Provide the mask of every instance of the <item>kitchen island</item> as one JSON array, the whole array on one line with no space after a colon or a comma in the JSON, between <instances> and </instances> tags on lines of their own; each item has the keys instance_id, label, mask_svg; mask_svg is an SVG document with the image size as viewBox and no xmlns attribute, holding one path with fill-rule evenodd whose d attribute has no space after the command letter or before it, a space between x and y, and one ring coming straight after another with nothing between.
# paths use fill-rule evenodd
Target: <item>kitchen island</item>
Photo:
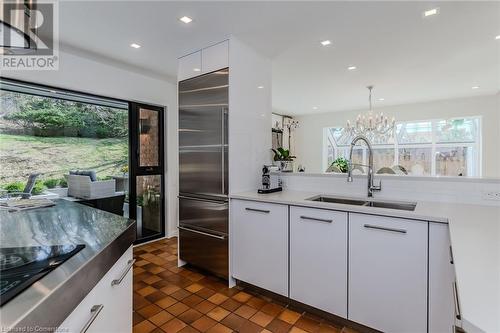
<instances>
[{"instance_id":1,"label":"kitchen island","mask_svg":"<svg viewBox=\"0 0 500 333\"><path fill-rule=\"evenodd\" d=\"M0 211L0 243L2 248L57 245L70 245L84 244L84 248L1 307L0 330L5 331L27 331L34 329L54 331L73 314L80 304L103 279L107 273L113 271L115 278L123 279L130 269L132 256L131 246L135 239L136 231L135 221L79 204L62 200L55 200L55 206L19 212ZM120 286L128 301L132 302L131 278L129 286L125 283ZM92 314L90 309L85 309L82 322L88 322ZM73 331L69 322L67 328L61 327L64 331ZM129 313L123 313L122 316L130 316L130 331L131 329L131 309ZM117 262L124 267L114 267Z\"/></svg>"}]
</instances>

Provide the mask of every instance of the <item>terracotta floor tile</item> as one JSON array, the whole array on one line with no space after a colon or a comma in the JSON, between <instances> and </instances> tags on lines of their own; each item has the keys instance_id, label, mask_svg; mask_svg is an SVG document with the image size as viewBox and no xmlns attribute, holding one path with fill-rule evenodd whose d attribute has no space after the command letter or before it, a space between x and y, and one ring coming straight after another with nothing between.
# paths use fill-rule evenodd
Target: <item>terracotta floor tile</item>
<instances>
[{"instance_id":1,"label":"terracotta floor tile","mask_svg":"<svg viewBox=\"0 0 500 333\"><path fill-rule=\"evenodd\" d=\"M158 290L153 287L149 286L146 287L141 289L140 288L137 292L142 296L146 296L151 294L157 291Z\"/></svg>"},{"instance_id":2,"label":"terracotta floor tile","mask_svg":"<svg viewBox=\"0 0 500 333\"><path fill-rule=\"evenodd\" d=\"M212 327L218 323L214 320L206 316L203 316L191 324L193 327L201 332L205 332Z\"/></svg>"},{"instance_id":3,"label":"terracotta floor tile","mask_svg":"<svg viewBox=\"0 0 500 333\"><path fill-rule=\"evenodd\" d=\"M204 299L197 295L193 294L189 296L182 300L183 303L192 308L193 307L203 301L204 301Z\"/></svg>"},{"instance_id":4,"label":"terracotta floor tile","mask_svg":"<svg viewBox=\"0 0 500 333\"><path fill-rule=\"evenodd\" d=\"M302 316L295 324L294 326L311 333L316 331L319 330L320 321L319 323L318 321Z\"/></svg>"},{"instance_id":5,"label":"terracotta floor tile","mask_svg":"<svg viewBox=\"0 0 500 333\"><path fill-rule=\"evenodd\" d=\"M341 333L341 329L340 329L336 327L332 326L322 323L319 328L318 333Z\"/></svg>"},{"instance_id":6,"label":"terracotta floor tile","mask_svg":"<svg viewBox=\"0 0 500 333\"><path fill-rule=\"evenodd\" d=\"M199 291L204 288L203 286L197 283L195 283L185 288L187 290L192 293L195 293Z\"/></svg>"},{"instance_id":7,"label":"terracotta floor tile","mask_svg":"<svg viewBox=\"0 0 500 333\"><path fill-rule=\"evenodd\" d=\"M283 311L284 309L283 307L274 303L269 303L265 305L259 310L271 316L275 317Z\"/></svg>"},{"instance_id":8,"label":"terracotta floor tile","mask_svg":"<svg viewBox=\"0 0 500 333\"><path fill-rule=\"evenodd\" d=\"M257 310L251 307L246 305L243 305L237 309L234 313L246 319L248 319L254 315L257 311Z\"/></svg>"},{"instance_id":9,"label":"terracotta floor tile","mask_svg":"<svg viewBox=\"0 0 500 333\"><path fill-rule=\"evenodd\" d=\"M220 306L231 312L233 312L239 307L243 304L236 301L231 298L227 299L227 300L220 304Z\"/></svg>"},{"instance_id":10,"label":"terracotta floor tile","mask_svg":"<svg viewBox=\"0 0 500 333\"><path fill-rule=\"evenodd\" d=\"M142 273L145 272L145 269L141 267L134 267L133 271L133 275L137 275Z\"/></svg>"},{"instance_id":11,"label":"terracotta floor tile","mask_svg":"<svg viewBox=\"0 0 500 333\"><path fill-rule=\"evenodd\" d=\"M142 296L136 293L134 293L133 296L133 309L137 310L150 304L152 303L150 302Z\"/></svg>"},{"instance_id":12,"label":"terracotta floor tile","mask_svg":"<svg viewBox=\"0 0 500 333\"><path fill-rule=\"evenodd\" d=\"M167 333L176 333L178 332L187 326L185 323L180 320L176 318L175 318L162 325L160 328Z\"/></svg>"},{"instance_id":13,"label":"terracotta floor tile","mask_svg":"<svg viewBox=\"0 0 500 333\"><path fill-rule=\"evenodd\" d=\"M177 300L169 296L164 297L164 298L157 301L156 302L155 304L159 306L164 309L169 307L177 303Z\"/></svg>"},{"instance_id":14,"label":"terracotta floor tile","mask_svg":"<svg viewBox=\"0 0 500 333\"><path fill-rule=\"evenodd\" d=\"M230 312L221 307L217 307L208 312L207 315L208 316L216 321L220 322L222 320L227 316L231 313Z\"/></svg>"},{"instance_id":15,"label":"terracotta floor tile","mask_svg":"<svg viewBox=\"0 0 500 333\"><path fill-rule=\"evenodd\" d=\"M164 287L160 288L161 291L168 295L170 295L180 290L180 287L177 286L170 283L168 283L168 285Z\"/></svg>"},{"instance_id":16,"label":"terracotta floor tile","mask_svg":"<svg viewBox=\"0 0 500 333\"><path fill-rule=\"evenodd\" d=\"M137 311L140 315L147 319L151 317L161 311L162 311L162 308L154 304L151 304L138 310Z\"/></svg>"},{"instance_id":17,"label":"terracotta floor tile","mask_svg":"<svg viewBox=\"0 0 500 333\"><path fill-rule=\"evenodd\" d=\"M266 327L273 319L273 317L263 312L259 311L260 312L255 313L249 320L263 327Z\"/></svg>"},{"instance_id":18,"label":"terracotta floor tile","mask_svg":"<svg viewBox=\"0 0 500 333\"><path fill-rule=\"evenodd\" d=\"M216 293L214 290L207 288L203 287L204 288L195 293L197 294L197 295L205 299L209 298L210 297Z\"/></svg>"},{"instance_id":19,"label":"terracotta floor tile","mask_svg":"<svg viewBox=\"0 0 500 333\"><path fill-rule=\"evenodd\" d=\"M161 326L167 322L174 318L175 317L171 314L165 311L162 311L149 318L149 322L150 321L157 326Z\"/></svg>"},{"instance_id":20,"label":"terracotta floor tile","mask_svg":"<svg viewBox=\"0 0 500 333\"><path fill-rule=\"evenodd\" d=\"M182 330L178 332L181 333L198 333L201 331L199 331L194 328L190 326L186 326L186 327L182 329Z\"/></svg>"},{"instance_id":21,"label":"terracotta floor tile","mask_svg":"<svg viewBox=\"0 0 500 333\"><path fill-rule=\"evenodd\" d=\"M288 332L292 325L279 319L276 318L270 322L265 328L274 333L284 333Z\"/></svg>"},{"instance_id":22,"label":"terracotta floor tile","mask_svg":"<svg viewBox=\"0 0 500 333\"><path fill-rule=\"evenodd\" d=\"M222 303L223 302L229 298L223 294L217 293L208 298L208 302L209 301L213 303L218 305Z\"/></svg>"},{"instance_id":23,"label":"terracotta floor tile","mask_svg":"<svg viewBox=\"0 0 500 333\"><path fill-rule=\"evenodd\" d=\"M138 260L140 261L136 261L134 265L139 267L149 264L149 262L145 260Z\"/></svg>"},{"instance_id":24,"label":"terracotta floor tile","mask_svg":"<svg viewBox=\"0 0 500 333\"><path fill-rule=\"evenodd\" d=\"M133 329L133 333L149 333L156 329L156 326L150 322L146 320L145 320L140 323L134 326Z\"/></svg>"},{"instance_id":25,"label":"terracotta floor tile","mask_svg":"<svg viewBox=\"0 0 500 333\"><path fill-rule=\"evenodd\" d=\"M296 323L297 321L301 316L301 314L297 312L287 309L285 309L279 316L278 318L292 325Z\"/></svg>"},{"instance_id":26,"label":"terracotta floor tile","mask_svg":"<svg viewBox=\"0 0 500 333\"><path fill-rule=\"evenodd\" d=\"M217 306L209 301L205 300L195 306L194 308L198 311L204 314L208 313L210 311Z\"/></svg>"},{"instance_id":27,"label":"terracotta floor tile","mask_svg":"<svg viewBox=\"0 0 500 333\"><path fill-rule=\"evenodd\" d=\"M209 329L208 331L207 329L207 333L231 333L232 331L233 330L229 328L220 323L217 324Z\"/></svg>"},{"instance_id":28,"label":"terracotta floor tile","mask_svg":"<svg viewBox=\"0 0 500 333\"><path fill-rule=\"evenodd\" d=\"M169 312L175 316L178 316L189 309L189 307L184 304L180 302L179 302L165 309Z\"/></svg>"},{"instance_id":29,"label":"terracotta floor tile","mask_svg":"<svg viewBox=\"0 0 500 333\"><path fill-rule=\"evenodd\" d=\"M239 302L244 303L251 299L252 297L253 296L247 293L242 291L238 293L231 297L234 299Z\"/></svg>"},{"instance_id":30,"label":"terracotta floor tile","mask_svg":"<svg viewBox=\"0 0 500 333\"><path fill-rule=\"evenodd\" d=\"M246 303L247 305L252 307L258 310L260 310L263 306L267 304L268 303L264 300L258 297L253 296L253 297L249 299Z\"/></svg>"},{"instance_id":31,"label":"terracotta floor tile","mask_svg":"<svg viewBox=\"0 0 500 333\"><path fill-rule=\"evenodd\" d=\"M246 320L244 324L243 324L238 332L239 333L257 333L261 332L264 328L248 320Z\"/></svg>"},{"instance_id":32,"label":"terracotta floor tile","mask_svg":"<svg viewBox=\"0 0 500 333\"><path fill-rule=\"evenodd\" d=\"M292 327L292 329L288 332L291 333L306 333L308 332L296 327Z\"/></svg>"},{"instance_id":33,"label":"terracotta floor tile","mask_svg":"<svg viewBox=\"0 0 500 333\"><path fill-rule=\"evenodd\" d=\"M133 311L133 326L134 326L145 320L145 318L138 313L139 312Z\"/></svg>"},{"instance_id":34,"label":"terracotta floor tile","mask_svg":"<svg viewBox=\"0 0 500 333\"><path fill-rule=\"evenodd\" d=\"M221 321L226 326L236 331L239 331L243 324L247 321L243 318L233 313L231 313Z\"/></svg>"},{"instance_id":35,"label":"terracotta floor tile","mask_svg":"<svg viewBox=\"0 0 500 333\"><path fill-rule=\"evenodd\" d=\"M164 298L168 296L162 292L158 290L157 291L153 293L146 296L145 298L149 301L153 303L155 303L159 300L163 299Z\"/></svg>"},{"instance_id":36,"label":"terracotta floor tile","mask_svg":"<svg viewBox=\"0 0 500 333\"><path fill-rule=\"evenodd\" d=\"M184 289L181 289L171 294L172 297L180 301L187 297L191 295L192 294Z\"/></svg>"},{"instance_id":37,"label":"terracotta floor tile","mask_svg":"<svg viewBox=\"0 0 500 333\"><path fill-rule=\"evenodd\" d=\"M156 282L150 285L153 287L159 290L170 285L171 284L167 281L162 279L162 280Z\"/></svg>"},{"instance_id":38,"label":"terracotta floor tile","mask_svg":"<svg viewBox=\"0 0 500 333\"><path fill-rule=\"evenodd\" d=\"M193 309L189 309L178 316L179 319L188 324L190 324L192 323L203 316L203 314Z\"/></svg>"}]
</instances>

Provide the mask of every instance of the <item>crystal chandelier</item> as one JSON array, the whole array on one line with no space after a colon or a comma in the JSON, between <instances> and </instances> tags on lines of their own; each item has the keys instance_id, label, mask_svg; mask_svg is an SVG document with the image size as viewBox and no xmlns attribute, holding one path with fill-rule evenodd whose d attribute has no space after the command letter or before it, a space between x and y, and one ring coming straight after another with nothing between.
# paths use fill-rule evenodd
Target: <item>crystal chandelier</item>
<instances>
[{"instance_id":1,"label":"crystal chandelier","mask_svg":"<svg viewBox=\"0 0 500 333\"><path fill-rule=\"evenodd\" d=\"M348 134L352 138L358 135L363 135L368 138L371 142L378 143L389 142L393 141L394 136L395 122L394 116L390 122L387 117L382 113L374 114L372 107L372 94L373 86L368 86L369 94L369 111L365 114L359 114L356 119L355 123L353 125L348 119L346 129Z\"/></svg>"}]
</instances>

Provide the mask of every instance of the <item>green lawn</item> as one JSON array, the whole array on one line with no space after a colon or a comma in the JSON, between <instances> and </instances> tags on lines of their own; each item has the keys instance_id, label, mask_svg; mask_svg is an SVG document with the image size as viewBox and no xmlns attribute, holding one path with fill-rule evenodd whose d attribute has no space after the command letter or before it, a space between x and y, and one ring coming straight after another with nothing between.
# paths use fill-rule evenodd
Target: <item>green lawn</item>
<instances>
[{"instance_id":1,"label":"green lawn","mask_svg":"<svg viewBox=\"0 0 500 333\"><path fill-rule=\"evenodd\" d=\"M98 177L102 177L121 174L120 169L127 164L128 156L128 138L97 139L70 137L41 137L22 135L12 135L0 133L0 187L14 181L26 181L28 174L35 172L41 173L41 179L56 178L61 178L71 170L77 169L84 170L96 170Z\"/></svg>"}]
</instances>

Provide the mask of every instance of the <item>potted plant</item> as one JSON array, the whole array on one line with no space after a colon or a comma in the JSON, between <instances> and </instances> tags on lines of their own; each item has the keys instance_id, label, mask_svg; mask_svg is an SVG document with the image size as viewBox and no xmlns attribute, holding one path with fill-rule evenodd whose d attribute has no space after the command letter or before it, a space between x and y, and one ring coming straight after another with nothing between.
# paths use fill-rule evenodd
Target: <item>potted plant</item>
<instances>
[{"instance_id":1,"label":"potted plant","mask_svg":"<svg viewBox=\"0 0 500 333\"><path fill-rule=\"evenodd\" d=\"M339 157L333 161L331 165L331 166L336 168L337 169L342 173L347 173L348 169L348 162L345 158L341 157Z\"/></svg>"},{"instance_id":2,"label":"potted plant","mask_svg":"<svg viewBox=\"0 0 500 333\"><path fill-rule=\"evenodd\" d=\"M274 161L280 162L279 163L279 170L283 172L292 172L293 170L293 159L297 157L296 156L290 155L290 151L281 147L280 147L275 150L276 149L272 149L272 150L274 154Z\"/></svg>"}]
</instances>

